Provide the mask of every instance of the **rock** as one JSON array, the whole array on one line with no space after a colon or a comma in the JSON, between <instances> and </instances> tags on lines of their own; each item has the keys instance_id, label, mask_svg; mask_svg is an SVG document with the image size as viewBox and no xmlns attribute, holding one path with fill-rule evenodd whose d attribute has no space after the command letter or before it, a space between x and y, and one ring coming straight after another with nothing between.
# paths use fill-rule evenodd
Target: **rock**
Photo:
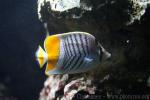
<instances>
[{"instance_id":1,"label":"rock","mask_svg":"<svg viewBox=\"0 0 150 100\"><path fill-rule=\"evenodd\" d=\"M43 22L47 22L49 26L49 31L53 33L57 32L68 31L78 30L89 31L94 33L103 32L109 32L113 30L116 30L131 24L135 21L140 19L141 17L145 12L145 10L150 2L150 0L100 0L102 1L96 0L72 0L68 2L68 0L38 0L38 13L39 19ZM93 26L94 30L90 31ZM62 28L58 27L61 26Z\"/></svg>"},{"instance_id":2,"label":"rock","mask_svg":"<svg viewBox=\"0 0 150 100\"><path fill-rule=\"evenodd\" d=\"M63 87L64 88L65 85L67 80L68 80L68 75L67 74L65 75L51 75L44 84L44 87L40 94L40 99L38 100L44 100L48 99L52 100L52 99L56 98L56 92L60 91Z\"/></svg>"},{"instance_id":3,"label":"rock","mask_svg":"<svg viewBox=\"0 0 150 100\"><path fill-rule=\"evenodd\" d=\"M88 2L77 0L44 0L46 1L42 0L39 0L38 3L38 11L39 19L41 19L41 21L44 20L42 21L46 20L41 17L43 17L41 13L42 9L43 6L47 5L47 8L45 9L49 10L48 14L49 13L53 12L55 15L55 11L57 13L63 13L65 12L69 14L69 10L76 9L78 9L79 13L78 14L74 12L70 12L73 14L69 17L75 18L79 18L83 16L81 15L86 11L90 11L92 10L92 6L88 6L87 2L88 4ZM56 18L60 18L62 16L59 16Z\"/></svg>"},{"instance_id":4,"label":"rock","mask_svg":"<svg viewBox=\"0 0 150 100\"><path fill-rule=\"evenodd\" d=\"M149 85L149 73L150 67L149 69L150 56L149 52L150 50L149 43L150 34L149 36L150 30L149 28L150 24L150 9L148 6L150 0L82 0L75 5L77 6L67 7L63 10L59 11L58 9L52 9L50 5L51 5L51 0L46 0L43 2L39 0L38 5L38 10L39 18L43 23L47 23L47 29L50 34L54 34L73 31L82 31L87 32L93 34L112 55L111 59L105 63L101 64L98 68L93 71L85 73L70 75L68 75L68 79L63 83L65 83L59 91L58 87L58 83L55 87L57 87L53 93L56 95L51 96L49 95L53 92L49 91L46 96L43 91L46 91L45 85L42 91L40 97L40 100L44 100L42 98L45 100L52 97L56 99L57 98L62 99L71 99L75 100L80 98L93 99L111 99L113 95L142 95L149 94L150 90ZM54 81L49 82L47 81L56 75L49 77L46 81L50 87L55 82L56 78L53 78ZM80 82L85 84L80 84L75 88L70 88L72 84ZM68 95L64 94L67 90ZM86 83L90 82L90 86ZM61 78L57 81L60 82ZM84 9L84 7L89 9Z\"/></svg>"},{"instance_id":5,"label":"rock","mask_svg":"<svg viewBox=\"0 0 150 100\"><path fill-rule=\"evenodd\" d=\"M90 94L95 94L96 88L96 86L94 86L91 78L79 77L77 77L73 79L66 74L67 75L53 75L49 76L49 78L45 81L44 86L44 87L41 92L40 95L40 99L38 100L51 100L55 99L64 100L70 100L80 91L84 91ZM86 98L85 96L84 98ZM82 97L83 99L83 96Z\"/></svg>"}]
</instances>

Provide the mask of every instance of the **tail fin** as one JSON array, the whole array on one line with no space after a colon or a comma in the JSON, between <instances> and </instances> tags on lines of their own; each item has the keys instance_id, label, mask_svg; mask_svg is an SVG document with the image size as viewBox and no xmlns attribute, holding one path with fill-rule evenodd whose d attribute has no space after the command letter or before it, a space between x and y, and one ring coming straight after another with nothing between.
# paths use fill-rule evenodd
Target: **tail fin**
<instances>
[{"instance_id":1,"label":"tail fin","mask_svg":"<svg viewBox=\"0 0 150 100\"><path fill-rule=\"evenodd\" d=\"M36 58L40 66L40 68L42 68L44 64L45 64L48 58L46 53L39 45L39 47L36 52Z\"/></svg>"}]
</instances>

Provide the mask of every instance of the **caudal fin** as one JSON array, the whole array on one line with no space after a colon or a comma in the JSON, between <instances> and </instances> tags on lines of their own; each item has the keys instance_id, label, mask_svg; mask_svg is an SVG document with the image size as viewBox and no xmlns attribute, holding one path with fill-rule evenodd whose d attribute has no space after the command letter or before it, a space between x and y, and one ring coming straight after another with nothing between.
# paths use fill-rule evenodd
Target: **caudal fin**
<instances>
[{"instance_id":1,"label":"caudal fin","mask_svg":"<svg viewBox=\"0 0 150 100\"><path fill-rule=\"evenodd\" d=\"M45 63L46 63L47 59L48 58L46 53L41 47L40 45L36 52L36 58L40 66L41 69Z\"/></svg>"}]
</instances>

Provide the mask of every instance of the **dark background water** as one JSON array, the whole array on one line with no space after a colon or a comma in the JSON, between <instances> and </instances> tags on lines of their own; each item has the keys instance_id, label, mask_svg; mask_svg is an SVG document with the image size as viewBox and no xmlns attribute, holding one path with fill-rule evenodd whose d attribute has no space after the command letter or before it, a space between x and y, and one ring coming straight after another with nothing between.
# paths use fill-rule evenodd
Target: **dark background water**
<instances>
[{"instance_id":1,"label":"dark background water","mask_svg":"<svg viewBox=\"0 0 150 100\"><path fill-rule=\"evenodd\" d=\"M7 98L12 97L18 98L20 100L37 100L41 88L42 88L45 77L43 73L39 68L36 61L35 60L35 52L39 43L43 38L44 40L44 36L42 33L42 27L37 15L37 1L35 0L1 0L0 3L0 84L4 87L6 87L1 91L3 92L3 96ZM1 100L2 96L0 96Z\"/></svg>"}]
</instances>

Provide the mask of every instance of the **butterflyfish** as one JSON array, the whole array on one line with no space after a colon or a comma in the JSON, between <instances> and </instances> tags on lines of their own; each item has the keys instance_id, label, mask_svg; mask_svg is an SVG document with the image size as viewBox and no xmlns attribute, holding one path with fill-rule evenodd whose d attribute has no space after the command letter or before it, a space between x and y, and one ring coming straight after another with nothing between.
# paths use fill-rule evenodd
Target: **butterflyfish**
<instances>
[{"instance_id":1,"label":"butterflyfish","mask_svg":"<svg viewBox=\"0 0 150 100\"><path fill-rule=\"evenodd\" d=\"M46 68L45 72L47 75L56 74L68 74L79 73L89 71L93 69L94 67L99 65L103 59L106 59L110 57L111 55L110 53L106 51L96 39L94 36L88 33L84 32L67 32L69 33L64 33L60 34L52 35L47 36L44 42L44 50L40 45L36 53L36 55L37 61L38 61L41 68L46 64Z\"/></svg>"}]
</instances>

